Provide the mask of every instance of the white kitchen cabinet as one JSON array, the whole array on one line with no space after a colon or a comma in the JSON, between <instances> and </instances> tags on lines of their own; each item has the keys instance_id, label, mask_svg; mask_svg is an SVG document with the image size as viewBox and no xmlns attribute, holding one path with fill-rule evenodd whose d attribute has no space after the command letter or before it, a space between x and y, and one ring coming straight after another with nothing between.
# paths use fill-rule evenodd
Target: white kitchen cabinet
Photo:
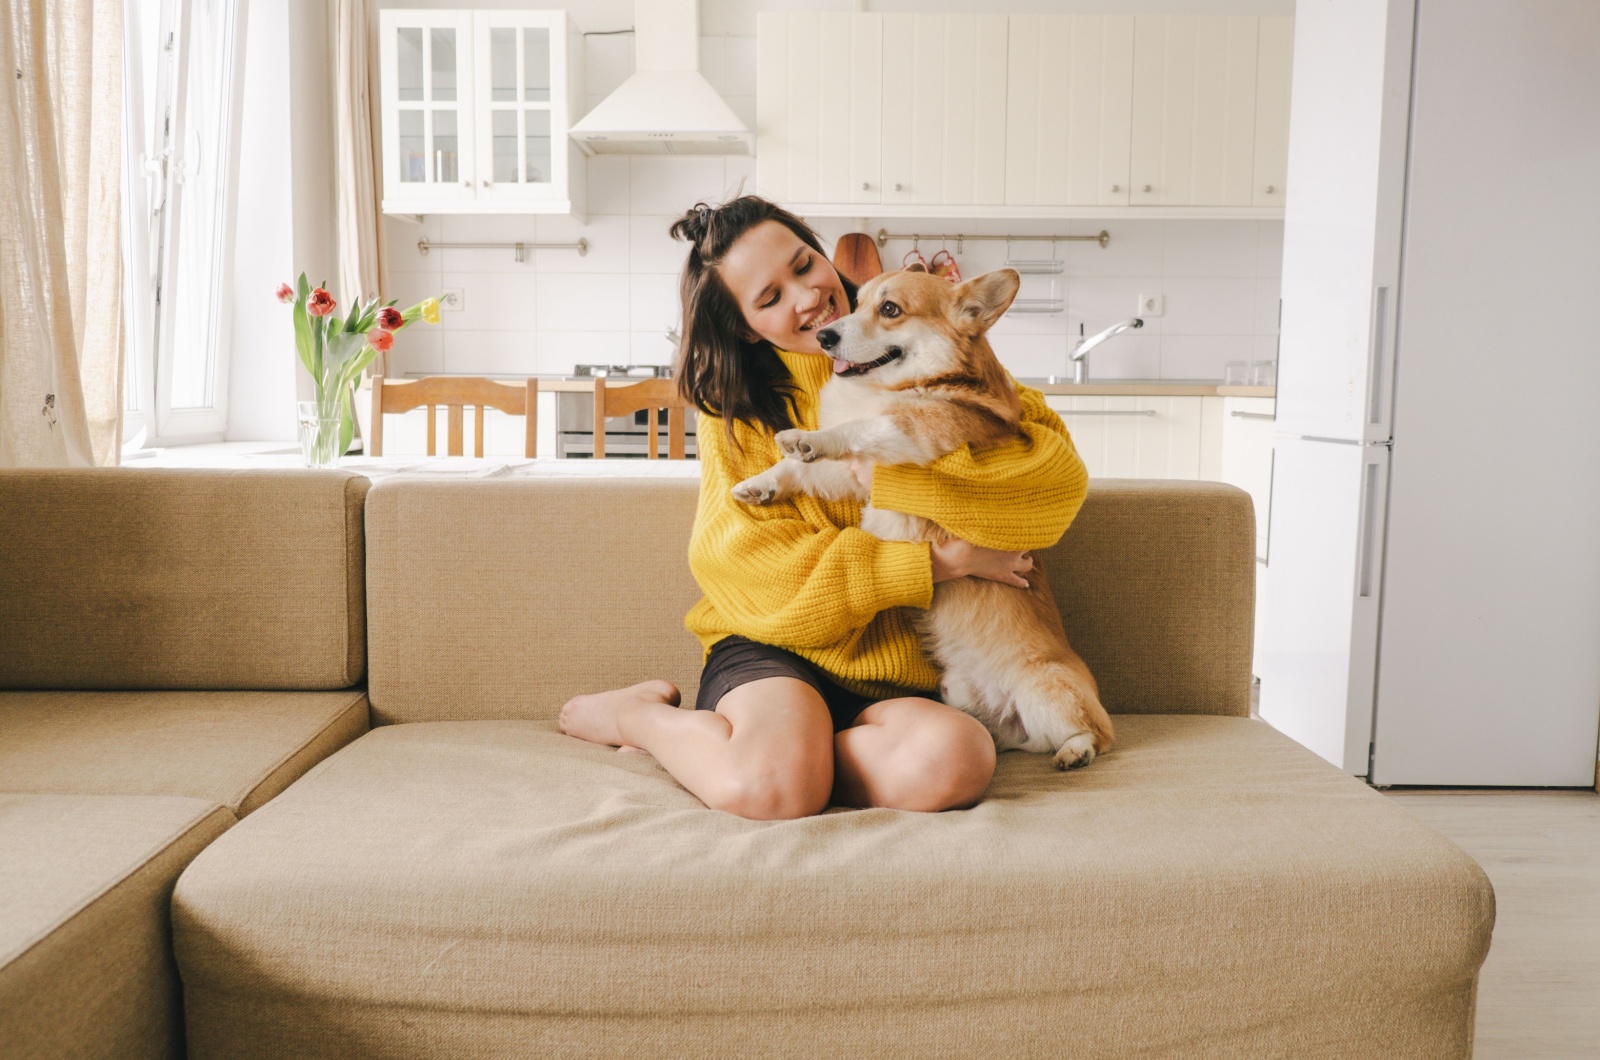
<instances>
[{"instance_id":1,"label":"white kitchen cabinet","mask_svg":"<svg viewBox=\"0 0 1600 1060\"><path fill-rule=\"evenodd\" d=\"M889 205L910 205L913 200L912 172L914 161L914 100L921 86L916 66L915 37L916 16L909 14L885 14L883 20L881 78L881 99L882 203Z\"/></svg>"},{"instance_id":2,"label":"white kitchen cabinet","mask_svg":"<svg viewBox=\"0 0 1600 1060\"><path fill-rule=\"evenodd\" d=\"M583 156L569 147L568 131L581 98L581 43L563 11L385 9L380 12L381 107L383 130L383 210L390 213L582 213Z\"/></svg>"},{"instance_id":3,"label":"white kitchen cabinet","mask_svg":"<svg viewBox=\"0 0 1600 1060\"><path fill-rule=\"evenodd\" d=\"M1256 554L1258 562L1266 562L1269 550L1269 518L1273 468L1273 422L1275 402L1274 398L1250 398L1228 397L1222 399L1221 448L1221 480L1243 489L1251 495L1255 510Z\"/></svg>"},{"instance_id":4,"label":"white kitchen cabinet","mask_svg":"<svg viewBox=\"0 0 1600 1060\"><path fill-rule=\"evenodd\" d=\"M1050 396L1045 400L1062 418L1091 477L1199 479L1201 470L1202 430L1202 397Z\"/></svg>"},{"instance_id":5,"label":"white kitchen cabinet","mask_svg":"<svg viewBox=\"0 0 1600 1060\"><path fill-rule=\"evenodd\" d=\"M1016 16L1009 19L1005 141L1005 203L1013 205L1128 205L1135 19L1130 16Z\"/></svg>"},{"instance_id":6,"label":"white kitchen cabinet","mask_svg":"<svg viewBox=\"0 0 1600 1060\"><path fill-rule=\"evenodd\" d=\"M862 206L879 206L879 216L1023 217L1139 215L1141 207L1181 215L1251 216L1264 206L1276 217L1283 206L1293 19L1252 17L870 14L764 11L757 14L757 174L760 193L818 216L859 216Z\"/></svg>"},{"instance_id":7,"label":"white kitchen cabinet","mask_svg":"<svg viewBox=\"0 0 1600 1060\"><path fill-rule=\"evenodd\" d=\"M1262 17L1259 25L1252 205L1281 207L1284 203L1288 150L1290 94L1294 20L1290 17Z\"/></svg>"},{"instance_id":8,"label":"white kitchen cabinet","mask_svg":"<svg viewBox=\"0 0 1600 1060\"><path fill-rule=\"evenodd\" d=\"M1132 204L1176 206L1251 206L1254 198L1259 18L1249 17L1138 16L1135 29L1131 156Z\"/></svg>"}]
</instances>

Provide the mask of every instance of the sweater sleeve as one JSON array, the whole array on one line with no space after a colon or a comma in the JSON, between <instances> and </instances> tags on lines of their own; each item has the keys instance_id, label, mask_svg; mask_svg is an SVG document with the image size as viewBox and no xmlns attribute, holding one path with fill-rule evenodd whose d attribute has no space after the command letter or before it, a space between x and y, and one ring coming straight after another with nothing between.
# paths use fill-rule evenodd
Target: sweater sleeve
<instances>
[{"instance_id":1,"label":"sweater sleeve","mask_svg":"<svg viewBox=\"0 0 1600 1060\"><path fill-rule=\"evenodd\" d=\"M875 506L928 518L959 538L984 547L1016 551L1053 546L1073 521L1087 492L1088 474L1061 419L1049 408L1039 390L1018 385L1022 408L1019 436L1008 443L975 451L966 445L945 455L926 467L910 465L881 466L874 469L871 503Z\"/></svg>"},{"instance_id":2,"label":"sweater sleeve","mask_svg":"<svg viewBox=\"0 0 1600 1060\"><path fill-rule=\"evenodd\" d=\"M740 480L765 469L761 458L734 458L720 420L702 416L697 434L703 482L689 548L690 569L711 605L739 633L759 642L803 648L834 646L868 625L878 612L898 606L926 608L932 604L933 591L930 549L926 542L885 542L854 527L835 528L824 518L807 519L800 506L821 503L808 497L759 507L734 500L729 490Z\"/></svg>"}]
</instances>

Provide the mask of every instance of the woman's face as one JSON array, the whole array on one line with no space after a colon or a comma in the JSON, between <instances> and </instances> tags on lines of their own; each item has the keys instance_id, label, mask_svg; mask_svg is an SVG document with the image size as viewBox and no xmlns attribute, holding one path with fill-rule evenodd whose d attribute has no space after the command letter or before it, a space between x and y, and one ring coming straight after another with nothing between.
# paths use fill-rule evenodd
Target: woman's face
<instances>
[{"instance_id":1,"label":"woman's face","mask_svg":"<svg viewBox=\"0 0 1600 1060\"><path fill-rule=\"evenodd\" d=\"M848 299L838 275L831 263L779 222L770 220L755 225L737 239L725 254L719 270L722 281L738 305L750 332L790 352L823 353L814 335L823 327L849 311Z\"/></svg>"}]
</instances>

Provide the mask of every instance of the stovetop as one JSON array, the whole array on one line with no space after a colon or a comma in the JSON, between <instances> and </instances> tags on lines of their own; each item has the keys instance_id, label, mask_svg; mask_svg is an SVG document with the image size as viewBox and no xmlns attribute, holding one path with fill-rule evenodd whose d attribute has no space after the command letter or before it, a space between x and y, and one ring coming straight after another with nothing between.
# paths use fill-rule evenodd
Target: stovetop
<instances>
[{"instance_id":1,"label":"stovetop","mask_svg":"<svg viewBox=\"0 0 1600 1060\"><path fill-rule=\"evenodd\" d=\"M619 365L576 364L571 378L617 377L636 378L672 378L671 366L641 365L626 366Z\"/></svg>"}]
</instances>

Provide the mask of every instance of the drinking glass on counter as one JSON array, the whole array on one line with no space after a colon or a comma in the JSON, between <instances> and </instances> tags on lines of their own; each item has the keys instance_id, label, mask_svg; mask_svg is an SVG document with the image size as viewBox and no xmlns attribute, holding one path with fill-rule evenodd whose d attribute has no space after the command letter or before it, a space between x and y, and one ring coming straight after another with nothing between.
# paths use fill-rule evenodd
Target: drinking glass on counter
<instances>
[{"instance_id":1,"label":"drinking glass on counter","mask_svg":"<svg viewBox=\"0 0 1600 1060\"><path fill-rule=\"evenodd\" d=\"M1259 360L1250 362L1250 385L1259 386L1275 386L1276 364L1275 360Z\"/></svg>"},{"instance_id":2,"label":"drinking glass on counter","mask_svg":"<svg viewBox=\"0 0 1600 1060\"><path fill-rule=\"evenodd\" d=\"M1223 383L1230 386L1237 386L1250 385L1251 375L1251 363L1244 361L1230 361L1225 363Z\"/></svg>"}]
</instances>

